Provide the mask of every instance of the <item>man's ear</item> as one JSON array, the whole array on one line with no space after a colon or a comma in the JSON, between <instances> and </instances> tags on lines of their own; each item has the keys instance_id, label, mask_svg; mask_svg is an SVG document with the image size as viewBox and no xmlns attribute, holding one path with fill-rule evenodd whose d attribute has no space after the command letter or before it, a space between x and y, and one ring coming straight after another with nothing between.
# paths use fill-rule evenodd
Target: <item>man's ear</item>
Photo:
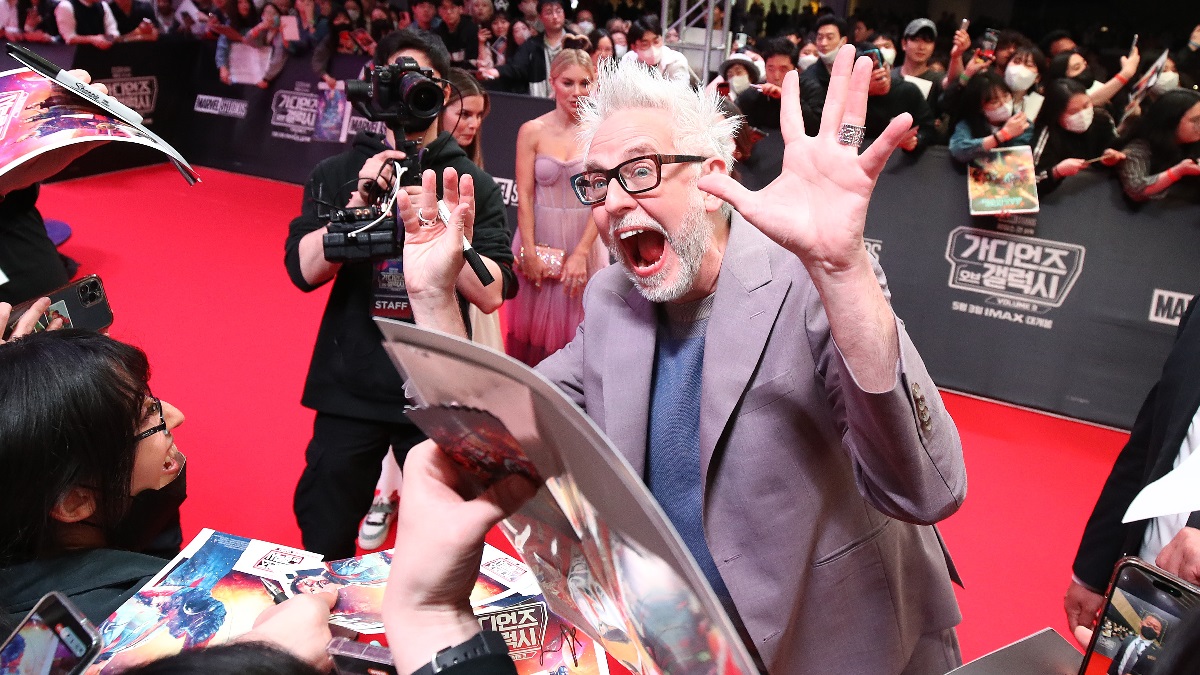
<instances>
[{"instance_id":1,"label":"man's ear","mask_svg":"<svg viewBox=\"0 0 1200 675\"><path fill-rule=\"evenodd\" d=\"M721 157L710 157L701 164L701 177L713 173L729 175L729 167ZM725 202L721 199L709 193L702 191L704 202L704 207L707 212L713 212L718 211Z\"/></svg>"},{"instance_id":2,"label":"man's ear","mask_svg":"<svg viewBox=\"0 0 1200 675\"><path fill-rule=\"evenodd\" d=\"M73 485L59 500L51 510L50 514L52 518L64 523L73 523L85 520L93 515L97 509L95 493L92 489Z\"/></svg>"}]
</instances>

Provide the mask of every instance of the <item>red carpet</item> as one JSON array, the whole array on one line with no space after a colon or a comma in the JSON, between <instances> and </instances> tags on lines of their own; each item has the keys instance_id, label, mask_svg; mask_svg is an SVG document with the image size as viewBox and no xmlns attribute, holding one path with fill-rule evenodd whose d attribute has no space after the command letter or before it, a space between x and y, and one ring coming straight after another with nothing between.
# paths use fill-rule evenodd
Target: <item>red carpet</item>
<instances>
[{"instance_id":1,"label":"red carpet","mask_svg":"<svg viewBox=\"0 0 1200 675\"><path fill-rule=\"evenodd\" d=\"M298 546L299 536L291 510L291 493L301 468L313 414L298 403L326 291L305 295L289 283L282 261L287 224L300 206L301 187L204 169L202 183L191 188L166 165L47 185L38 204L45 217L63 219L75 229L62 251L81 262L81 273L97 273L104 279L116 317L111 335L144 348L151 357L154 393L183 409L189 420L177 435L179 447L188 455L190 496L183 512L186 538L206 527ZM949 394L945 397L962 433L969 473L969 495L964 507L941 528L967 587L959 592L964 618L960 633L965 658L974 658L1048 625L1066 634L1061 599L1069 578L1069 567L1082 527L1125 435L1026 411Z\"/></svg>"}]
</instances>

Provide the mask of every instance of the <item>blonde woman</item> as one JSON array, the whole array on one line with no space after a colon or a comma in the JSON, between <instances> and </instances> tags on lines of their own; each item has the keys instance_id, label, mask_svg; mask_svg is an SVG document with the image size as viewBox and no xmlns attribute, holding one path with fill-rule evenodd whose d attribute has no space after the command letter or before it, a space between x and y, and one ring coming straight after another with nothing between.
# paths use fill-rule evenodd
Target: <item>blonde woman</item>
<instances>
[{"instance_id":1,"label":"blonde woman","mask_svg":"<svg viewBox=\"0 0 1200 675\"><path fill-rule=\"evenodd\" d=\"M506 345L509 354L533 366L571 340L583 318L582 291L589 277L608 264L608 254L598 236L589 208L579 203L570 186L570 178L583 170L582 148L577 142L578 100L587 95L597 72L586 50L587 39L570 36L564 39L564 49L550 65L550 83L556 103L555 110L523 124L518 133L515 171L518 191L518 230L513 242L518 271L523 277L517 297L505 304L507 332Z\"/></svg>"}]
</instances>

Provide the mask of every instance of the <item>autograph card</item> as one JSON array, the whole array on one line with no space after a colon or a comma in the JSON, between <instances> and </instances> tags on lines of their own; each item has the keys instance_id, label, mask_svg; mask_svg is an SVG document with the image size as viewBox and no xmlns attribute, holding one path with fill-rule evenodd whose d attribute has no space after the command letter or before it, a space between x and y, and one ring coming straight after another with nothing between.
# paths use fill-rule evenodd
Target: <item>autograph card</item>
<instances>
[{"instance_id":1,"label":"autograph card","mask_svg":"<svg viewBox=\"0 0 1200 675\"><path fill-rule=\"evenodd\" d=\"M497 418L485 411L452 405L438 405L408 410L407 416L453 460L478 478L486 485L509 474L520 474L537 482L541 480L533 464L526 456L513 436Z\"/></svg>"}]
</instances>

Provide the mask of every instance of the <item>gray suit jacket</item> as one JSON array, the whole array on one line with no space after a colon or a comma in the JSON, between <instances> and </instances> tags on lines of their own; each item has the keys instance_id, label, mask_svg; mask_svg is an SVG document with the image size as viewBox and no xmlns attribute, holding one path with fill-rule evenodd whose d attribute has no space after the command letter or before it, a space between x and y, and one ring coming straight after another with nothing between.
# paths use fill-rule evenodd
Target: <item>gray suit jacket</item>
<instances>
[{"instance_id":1,"label":"gray suit jacket","mask_svg":"<svg viewBox=\"0 0 1200 675\"><path fill-rule=\"evenodd\" d=\"M918 636L956 626L961 619L952 589L950 561L932 524L956 511L965 495L966 477L958 435L920 358L899 321L901 357L897 386L888 394L867 394L858 386L834 344L819 295L799 260L735 214L707 329L701 395L701 463L705 483L704 528L710 549L741 617L771 674L828 672L872 674L899 673L908 662ZM644 471L657 321L655 305L644 299L618 266L610 266L591 279L584 298L585 319L573 341L537 367L592 417L637 471Z\"/></svg>"}]
</instances>

